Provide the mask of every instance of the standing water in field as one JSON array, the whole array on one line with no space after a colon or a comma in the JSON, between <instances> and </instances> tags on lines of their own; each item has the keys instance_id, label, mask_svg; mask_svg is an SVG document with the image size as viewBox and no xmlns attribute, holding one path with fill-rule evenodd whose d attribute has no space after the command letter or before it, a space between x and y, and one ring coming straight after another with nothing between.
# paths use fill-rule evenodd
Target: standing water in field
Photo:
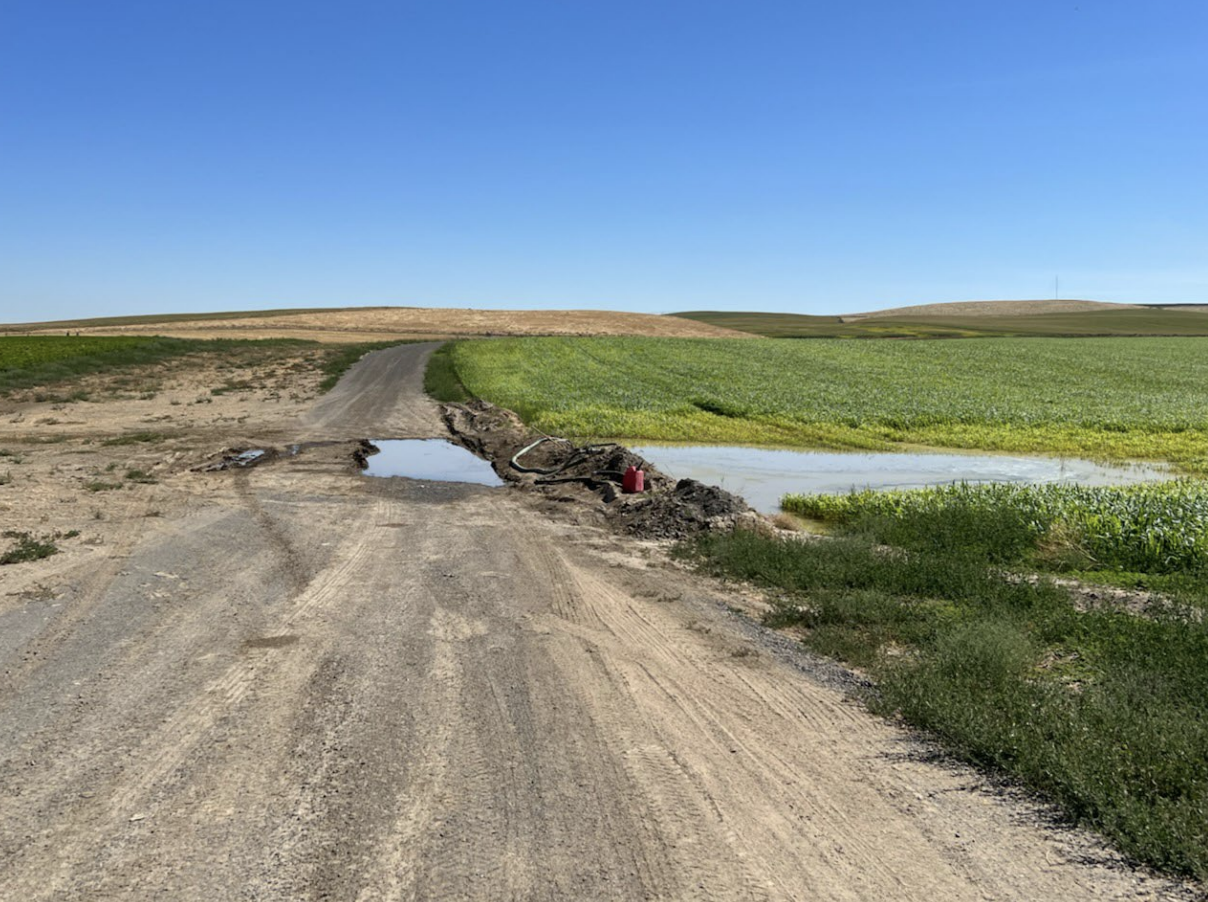
<instances>
[{"instance_id":1,"label":"standing water in field","mask_svg":"<svg viewBox=\"0 0 1208 902\"><path fill-rule=\"evenodd\" d=\"M400 476L420 480L462 482L491 486L504 485L488 463L467 450L442 439L425 440L373 440L373 444L380 452L369 457L365 475L379 477Z\"/></svg>"},{"instance_id":2,"label":"standing water in field","mask_svg":"<svg viewBox=\"0 0 1208 902\"><path fill-rule=\"evenodd\" d=\"M872 453L820 452L732 446L649 445L631 448L671 477L695 479L724 489L744 498L753 508L766 514L780 510L780 499L787 493L818 494L839 494L862 489L905 489L961 483L1005 482L1034 484L1055 483L1090 485L1115 485L1164 480L1174 475L1161 465L1137 463L1103 464L1071 458L1025 458L994 455L911 453Z\"/></svg>"}]
</instances>

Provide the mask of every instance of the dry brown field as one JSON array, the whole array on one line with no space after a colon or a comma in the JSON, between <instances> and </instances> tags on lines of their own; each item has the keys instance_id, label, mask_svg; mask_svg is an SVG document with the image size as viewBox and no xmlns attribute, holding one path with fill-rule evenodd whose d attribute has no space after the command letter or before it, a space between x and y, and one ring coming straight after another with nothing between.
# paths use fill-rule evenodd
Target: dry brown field
<instances>
[{"instance_id":1,"label":"dry brown field","mask_svg":"<svg viewBox=\"0 0 1208 902\"><path fill-rule=\"evenodd\" d=\"M192 320L176 318L162 321L68 322L36 324L36 328L14 327L27 334L60 334L67 330L89 335L130 335L151 334L190 338L256 338L289 337L331 342L356 342L416 338L450 338L472 336L639 336L689 338L751 338L751 334L675 317L623 312L580 310L548 310L518 311L436 308L387 307L250 315L218 319L209 317Z\"/></svg>"}]
</instances>

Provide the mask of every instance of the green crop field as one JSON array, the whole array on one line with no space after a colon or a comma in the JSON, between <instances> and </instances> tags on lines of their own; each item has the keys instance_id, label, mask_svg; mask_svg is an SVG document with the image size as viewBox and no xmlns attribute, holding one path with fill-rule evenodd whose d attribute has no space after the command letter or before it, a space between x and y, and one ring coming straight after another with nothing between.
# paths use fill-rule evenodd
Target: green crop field
<instances>
[{"instance_id":1,"label":"green crop field","mask_svg":"<svg viewBox=\"0 0 1208 902\"><path fill-rule=\"evenodd\" d=\"M673 314L678 317L772 338L964 338L991 335L995 332L960 326L948 325L946 321L929 322L920 320L908 322L869 320L844 323L840 316L778 313L702 311Z\"/></svg>"},{"instance_id":2,"label":"green crop field","mask_svg":"<svg viewBox=\"0 0 1208 902\"><path fill-rule=\"evenodd\" d=\"M154 337L0 336L0 391L52 384L90 373L117 367L152 363L196 350L198 342Z\"/></svg>"},{"instance_id":3,"label":"green crop field","mask_svg":"<svg viewBox=\"0 0 1208 902\"><path fill-rule=\"evenodd\" d=\"M1208 467L1208 338L1110 339L987 339L968 341L857 342L848 341L529 338L456 343L448 352L453 371L468 392L514 410L540 430L566 436L787 445L884 450L903 445L1071 454L1104 459L1165 459L1196 473Z\"/></svg>"},{"instance_id":4,"label":"green crop field","mask_svg":"<svg viewBox=\"0 0 1208 902\"><path fill-rule=\"evenodd\" d=\"M703 311L674 314L679 317L773 338L957 338L1007 336L1049 336L1053 337L1096 336L1208 336L1208 315L1202 311L1158 308L1126 309L1089 310L1077 312L963 316L943 314L867 318L845 322L838 316L745 312Z\"/></svg>"},{"instance_id":5,"label":"green crop field","mask_svg":"<svg viewBox=\"0 0 1208 902\"><path fill-rule=\"evenodd\" d=\"M106 338L90 337L25 336L0 338L0 371L9 371L47 365L71 359L108 356L123 357L142 351L172 346L154 338L124 337Z\"/></svg>"}]
</instances>

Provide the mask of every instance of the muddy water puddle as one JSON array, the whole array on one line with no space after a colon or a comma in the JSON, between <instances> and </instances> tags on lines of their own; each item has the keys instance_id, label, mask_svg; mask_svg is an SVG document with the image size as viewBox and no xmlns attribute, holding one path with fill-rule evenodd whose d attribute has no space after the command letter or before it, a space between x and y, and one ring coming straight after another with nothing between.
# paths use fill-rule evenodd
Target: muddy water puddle
<instances>
[{"instance_id":1,"label":"muddy water puddle","mask_svg":"<svg viewBox=\"0 0 1208 902\"><path fill-rule=\"evenodd\" d=\"M503 483L488 463L467 450L442 439L423 440L371 440L379 452L367 457L368 467L363 471L366 476L383 477L400 476L418 480L458 482L500 487Z\"/></svg>"},{"instance_id":2,"label":"muddy water puddle","mask_svg":"<svg viewBox=\"0 0 1208 902\"><path fill-rule=\"evenodd\" d=\"M729 446L644 445L631 448L673 478L692 478L742 496L755 509L768 514L778 512L780 499L787 493L840 494L859 489L905 489L961 483L1009 482L1030 484L1061 483L1089 485L1116 485L1165 480L1174 475L1161 465L1138 463L1100 464L1080 459L1040 458L944 453L837 453Z\"/></svg>"}]
</instances>

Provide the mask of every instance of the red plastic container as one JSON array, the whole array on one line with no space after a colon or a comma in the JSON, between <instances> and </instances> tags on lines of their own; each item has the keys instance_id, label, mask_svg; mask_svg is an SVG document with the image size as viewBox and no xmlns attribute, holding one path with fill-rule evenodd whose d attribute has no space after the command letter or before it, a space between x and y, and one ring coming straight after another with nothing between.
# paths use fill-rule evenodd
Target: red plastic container
<instances>
[{"instance_id":1,"label":"red plastic container","mask_svg":"<svg viewBox=\"0 0 1208 902\"><path fill-rule=\"evenodd\" d=\"M644 471L631 465L624 473L622 481L622 492L628 494L644 492Z\"/></svg>"}]
</instances>

